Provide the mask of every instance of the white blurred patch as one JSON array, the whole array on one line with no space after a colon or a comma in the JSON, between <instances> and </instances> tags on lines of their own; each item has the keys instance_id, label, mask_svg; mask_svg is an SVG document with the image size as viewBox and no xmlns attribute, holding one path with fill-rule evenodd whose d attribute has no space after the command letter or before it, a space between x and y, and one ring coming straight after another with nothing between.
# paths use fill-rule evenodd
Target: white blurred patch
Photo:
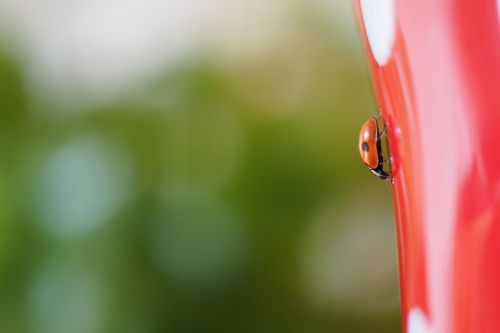
<instances>
[{"instance_id":1,"label":"white blurred patch","mask_svg":"<svg viewBox=\"0 0 500 333\"><path fill-rule=\"evenodd\" d=\"M105 292L105 288L100 278L95 274L82 266L66 262L46 263L41 271L36 275L30 290L29 297L31 312L31 321L34 332L47 333L94 333L103 332L107 299Z\"/></svg>"},{"instance_id":2,"label":"white blurred patch","mask_svg":"<svg viewBox=\"0 0 500 333\"><path fill-rule=\"evenodd\" d=\"M394 0L361 0L361 10L371 50L377 63L382 66L386 64L390 57L395 42L396 28L396 12Z\"/></svg>"},{"instance_id":3,"label":"white blurred patch","mask_svg":"<svg viewBox=\"0 0 500 333\"><path fill-rule=\"evenodd\" d=\"M388 311L394 311L399 305L399 300L397 292L397 248L395 242L395 233L389 205L377 206L383 202L368 196L362 196L355 204L338 210L335 203L326 206L324 210L319 211L318 215L311 225L311 229L307 232L304 245L302 267L307 295L313 305L322 307L337 306L348 306L355 307L357 311L379 312Z\"/></svg>"},{"instance_id":4,"label":"white blurred patch","mask_svg":"<svg viewBox=\"0 0 500 333\"><path fill-rule=\"evenodd\" d=\"M317 4L321 15L325 20L329 24L339 33L338 37L342 37L352 46L359 47L359 38L352 8L352 1L340 0L306 0L308 3L313 2Z\"/></svg>"},{"instance_id":5,"label":"white blurred patch","mask_svg":"<svg viewBox=\"0 0 500 333\"><path fill-rule=\"evenodd\" d=\"M50 234L60 237L68 237L81 235L92 231L109 221L120 208L125 204L131 193L131 166L129 158L119 147L103 137L89 135L74 139L61 147L47 159L46 163L42 167L39 181L36 187L34 199L35 209L42 227Z\"/></svg>"},{"instance_id":6,"label":"white blurred patch","mask_svg":"<svg viewBox=\"0 0 500 333\"><path fill-rule=\"evenodd\" d=\"M201 50L212 51L223 58L244 60L255 55L272 46L284 25L289 2L285 0L174 0L170 1L156 0L73 0L69 1L51 0L8 0L0 2L0 26L16 44L26 64L27 73L34 88L42 96L49 96L63 102L76 102L105 101L122 93L141 86L166 70L181 63L188 57L198 56Z\"/></svg>"},{"instance_id":7,"label":"white blurred patch","mask_svg":"<svg viewBox=\"0 0 500 333\"><path fill-rule=\"evenodd\" d=\"M233 211L222 202L213 199L209 200L177 200L168 204L163 215L157 217L153 224L147 243L150 247L150 252L153 260L164 273L190 287L207 287L223 285L232 279L246 264L247 242L242 222Z\"/></svg>"},{"instance_id":8,"label":"white blurred patch","mask_svg":"<svg viewBox=\"0 0 500 333\"><path fill-rule=\"evenodd\" d=\"M434 333L429 323L426 318L425 314L418 308L414 308L409 311L407 323L408 327L407 329L408 333Z\"/></svg>"}]
</instances>

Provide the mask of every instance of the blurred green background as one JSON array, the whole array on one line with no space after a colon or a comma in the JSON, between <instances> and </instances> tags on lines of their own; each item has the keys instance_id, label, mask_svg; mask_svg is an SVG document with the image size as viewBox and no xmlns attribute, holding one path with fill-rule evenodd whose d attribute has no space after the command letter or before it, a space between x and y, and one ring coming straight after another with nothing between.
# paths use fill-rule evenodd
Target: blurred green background
<instances>
[{"instance_id":1,"label":"blurred green background","mask_svg":"<svg viewBox=\"0 0 500 333\"><path fill-rule=\"evenodd\" d=\"M360 41L349 2L330 0L210 0L131 0L15 1L0 2L0 332L83 333L114 332L162 332L185 333L214 332L318 332L400 332L395 236L388 185L372 176L360 163L356 147L359 125L376 110Z\"/></svg>"}]
</instances>

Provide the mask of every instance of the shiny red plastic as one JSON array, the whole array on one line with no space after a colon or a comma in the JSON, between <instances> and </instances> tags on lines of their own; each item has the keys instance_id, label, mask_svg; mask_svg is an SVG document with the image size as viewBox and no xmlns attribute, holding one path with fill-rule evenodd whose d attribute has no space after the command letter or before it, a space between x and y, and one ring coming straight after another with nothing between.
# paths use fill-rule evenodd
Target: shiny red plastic
<instances>
[{"instance_id":1,"label":"shiny red plastic","mask_svg":"<svg viewBox=\"0 0 500 333\"><path fill-rule=\"evenodd\" d=\"M359 19L376 93L382 116L386 118L394 164L394 183L392 187L397 225L403 322L405 332L416 333L491 333L500 332L500 15L498 0L391 0L395 7L395 39L387 62L381 65L376 60L370 47L360 0L355 0L355 6ZM421 315L416 322L411 322L411 312L418 310Z\"/></svg>"}]
</instances>

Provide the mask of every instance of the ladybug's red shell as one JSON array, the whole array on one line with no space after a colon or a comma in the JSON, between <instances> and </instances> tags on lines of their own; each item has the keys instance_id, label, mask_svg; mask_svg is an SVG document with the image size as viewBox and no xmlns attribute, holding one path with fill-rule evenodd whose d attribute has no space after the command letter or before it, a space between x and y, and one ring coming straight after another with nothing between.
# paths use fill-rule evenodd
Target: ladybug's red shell
<instances>
[{"instance_id":1,"label":"ladybug's red shell","mask_svg":"<svg viewBox=\"0 0 500 333\"><path fill-rule=\"evenodd\" d=\"M379 134L377 121L375 117L371 117L365 122L361 128L359 138L359 142L358 146L360 155L363 162L371 169L376 169L379 165Z\"/></svg>"}]
</instances>

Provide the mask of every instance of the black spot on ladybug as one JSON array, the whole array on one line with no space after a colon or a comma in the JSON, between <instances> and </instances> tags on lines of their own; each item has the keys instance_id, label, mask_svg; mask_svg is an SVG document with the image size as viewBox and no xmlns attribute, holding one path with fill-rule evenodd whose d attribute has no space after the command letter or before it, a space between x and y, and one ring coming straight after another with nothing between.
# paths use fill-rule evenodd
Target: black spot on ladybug
<instances>
[{"instance_id":1,"label":"black spot on ladybug","mask_svg":"<svg viewBox=\"0 0 500 333\"><path fill-rule=\"evenodd\" d=\"M368 152L369 150L369 146L367 142L363 142L362 145L362 149L364 152Z\"/></svg>"}]
</instances>

